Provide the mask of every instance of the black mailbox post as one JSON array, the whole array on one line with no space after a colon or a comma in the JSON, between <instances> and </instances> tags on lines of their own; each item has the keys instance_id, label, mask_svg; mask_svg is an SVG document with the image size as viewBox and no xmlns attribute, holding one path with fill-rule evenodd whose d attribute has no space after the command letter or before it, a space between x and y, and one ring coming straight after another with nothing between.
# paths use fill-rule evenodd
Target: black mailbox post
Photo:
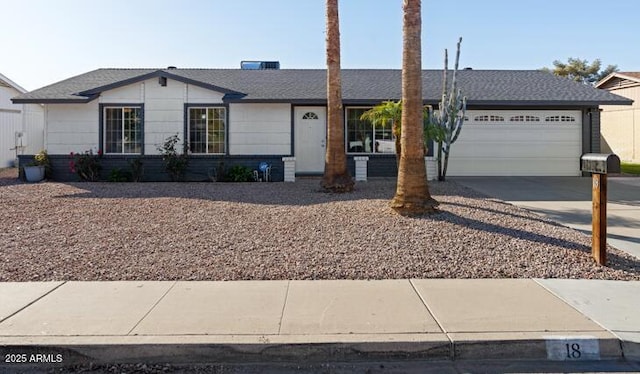
<instances>
[{"instance_id":1,"label":"black mailbox post","mask_svg":"<svg viewBox=\"0 0 640 374\"><path fill-rule=\"evenodd\" d=\"M607 173L620 173L620 160L618 156L614 154L604 154L588 153L581 156L581 172L592 172L592 254L595 261L601 265L606 265L607 260L606 255L606 244L607 212L606 208L607 202Z\"/></svg>"}]
</instances>

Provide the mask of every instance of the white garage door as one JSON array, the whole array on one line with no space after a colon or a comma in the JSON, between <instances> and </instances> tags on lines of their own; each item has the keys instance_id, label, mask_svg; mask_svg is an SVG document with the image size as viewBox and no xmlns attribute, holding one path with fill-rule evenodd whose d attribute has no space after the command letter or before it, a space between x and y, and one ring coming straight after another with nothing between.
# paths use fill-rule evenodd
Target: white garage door
<instances>
[{"instance_id":1,"label":"white garage door","mask_svg":"<svg viewBox=\"0 0 640 374\"><path fill-rule=\"evenodd\" d=\"M449 163L448 175L455 176L575 176L580 175L579 160L582 150L581 138L582 118L580 111L467 111L467 118L459 138L452 147Z\"/></svg>"}]
</instances>

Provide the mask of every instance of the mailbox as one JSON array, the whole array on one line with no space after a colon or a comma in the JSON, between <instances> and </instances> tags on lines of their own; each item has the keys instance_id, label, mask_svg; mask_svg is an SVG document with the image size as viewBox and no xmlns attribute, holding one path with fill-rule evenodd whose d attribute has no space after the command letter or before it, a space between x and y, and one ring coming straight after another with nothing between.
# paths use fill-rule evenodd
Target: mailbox
<instances>
[{"instance_id":1,"label":"mailbox","mask_svg":"<svg viewBox=\"0 0 640 374\"><path fill-rule=\"evenodd\" d=\"M588 153L581 156L581 171L602 174L620 173L620 160L618 156L614 154L608 154Z\"/></svg>"},{"instance_id":2,"label":"mailbox","mask_svg":"<svg viewBox=\"0 0 640 374\"><path fill-rule=\"evenodd\" d=\"M606 265L607 261L606 253L607 221L607 174L614 173L620 173L620 160L618 156L614 154L606 154L588 153L581 156L581 171L592 173L592 256L599 265Z\"/></svg>"}]
</instances>

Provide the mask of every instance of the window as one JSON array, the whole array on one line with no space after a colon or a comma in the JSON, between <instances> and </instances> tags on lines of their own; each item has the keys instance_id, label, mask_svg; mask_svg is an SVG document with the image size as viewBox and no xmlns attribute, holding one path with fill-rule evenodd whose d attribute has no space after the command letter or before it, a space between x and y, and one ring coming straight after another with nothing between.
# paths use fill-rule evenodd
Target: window
<instances>
[{"instance_id":1,"label":"window","mask_svg":"<svg viewBox=\"0 0 640 374\"><path fill-rule=\"evenodd\" d=\"M221 154L225 153L226 121L226 109L222 107L191 107L188 111L188 129L189 147L191 153L208 154Z\"/></svg>"},{"instance_id":2,"label":"window","mask_svg":"<svg viewBox=\"0 0 640 374\"><path fill-rule=\"evenodd\" d=\"M143 130L142 117L142 111L141 107L104 107L104 134L105 138L104 153L121 154L138 154L142 153L142 134Z\"/></svg>"},{"instance_id":3,"label":"window","mask_svg":"<svg viewBox=\"0 0 640 374\"><path fill-rule=\"evenodd\" d=\"M504 118L503 116L493 115L480 115L474 117L474 121L479 122L504 122Z\"/></svg>"},{"instance_id":4,"label":"window","mask_svg":"<svg viewBox=\"0 0 640 374\"><path fill-rule=\"evenodd\" d=\"M319 118L316 113L312 112L308 112L303 115L302 119L306 119L315 120L319 119Z\"/></svg>"},{"instance_id":5,"label":"window","mask_svg":"<svg viewBox=\"0 0 640 374\"><path fill-rule=\"evenodd\" d=\"M511 122L538 122L540 121L540 117L536 116L526 115L518 115L516 116L512 116L510 119Z\"/></svg>"},{"instance_id":6,"label":"window","mask_svg":"<svg viewBox=\"0 0 640 374\"><path fill-rule=\"evenodd\" d=\"M371 108L346 108L346 118L347 152L352 153L380 153L395 154L395 140L392 133L391 123L385 126L378 126L374 128L371 123L360 119L361 115Z\"/></svg>"},{"instance_id":7,"label":"window","mask_svg":"<svg viewBox=\"0 0 640 374\"><path fill-rule=\"evenodd\" d=\"M553 116L549 116L545 118L546 123L547 122L575 122L576 120L574 116L562 115L557 115Z\"/></svg>"}]
</instances>

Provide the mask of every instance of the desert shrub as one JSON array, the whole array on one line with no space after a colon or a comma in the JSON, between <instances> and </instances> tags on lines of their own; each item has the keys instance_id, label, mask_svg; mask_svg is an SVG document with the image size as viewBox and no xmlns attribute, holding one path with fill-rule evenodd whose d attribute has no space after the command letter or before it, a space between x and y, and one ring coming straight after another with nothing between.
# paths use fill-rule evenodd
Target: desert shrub
<instances>
[{"instance_id":1,"label":"desert shrub","mask_svg":"<svg viewBox=\"0 0 640 374\"><path fill-rule=\"evenodd\" d=\"M134 182L140 182L142 181L144 172L143 163L142 159L138 157L127 161L131 169L131 180Z\"/></svg>"},{"instance_id":2,"label":"desert shrub","mask_svg":"<svg viewBox=\"0 0 640 374\"><path fill-rule=\"evenodd\" d=\"M70 155L71 159L69 163L69 168L71 172L77 174L82 181L89 181L94 182L99 180L101 167L100 160L102 153L99 149L94 155L93 150L89 150L82 153L75 153L71 152Z\"/></svg>"},{"instance_id":3,"label":"desert shrub","mask_svg":"<svg viewBox=\"0 0 640 374\"><path fill-rule=\"evenodd\" d=\"M180 140L179 136L177 134L167 138L163 144L157 148L160 153L165 164L165 168L172 181L183 181L185 177L185 174L189 164L188 144L185 140L182 153L177 152L176 147Z\"/></svg>"},{"instance_id":4,"label":"desert shrub","mask_svg":"<svg viewBox=\"0 0 640 374\"><path fill-rule=\"evenodd\" d=\"M235 165L228 170L225 174L226 180L230 182L249 182L254 180L253 176L253 172L251 168L245 166L239 165Z\"/></svg>"},{"instance_id":5,"label":"desert shrub","mask_svg":"<svg viewBox=\"0 0 640 374\"><path fill-rule=\"evenodd\" d=\"M126 172L119 168L115 168L110 170L110 173L108 179L109 182L126 182L130 180L129 175L130 174Z\"/></svg>"}]
</instances>

